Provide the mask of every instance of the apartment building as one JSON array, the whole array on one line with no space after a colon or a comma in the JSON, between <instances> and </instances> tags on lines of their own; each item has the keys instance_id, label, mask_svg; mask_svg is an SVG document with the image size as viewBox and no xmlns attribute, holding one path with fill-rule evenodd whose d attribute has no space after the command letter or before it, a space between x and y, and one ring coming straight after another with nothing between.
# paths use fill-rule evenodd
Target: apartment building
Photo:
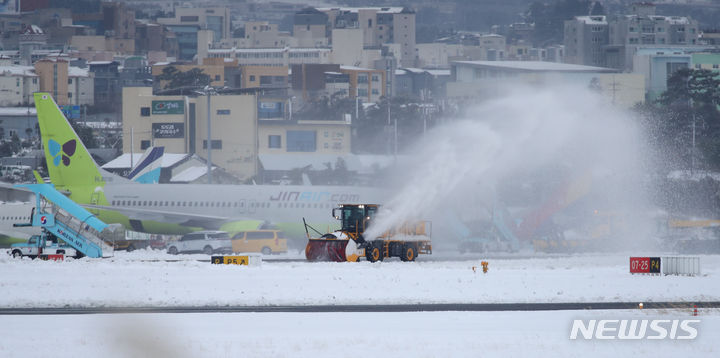
<instances>
[{"instance_id":1,"label":"apartment building","mask_svg":"<svg viewBox=\"0 0 720 358\"><path fill-rule=\"evenodd\" d=\"M381 97L386 95L385 76L386 72L383 70L379 70L349 66L340 66L339 72L349 76L349 94L351 98L358 98L363 102L375 102L379 101Z\"/></svg>"},{"instance_id":2,"label":"apartment building","mask_svg":"<svg viewBox=\"0 0 720 358\"><path fill-rule=\"evenodd\" d=\"M45 92L50 92L58 105L66 105L71 104L69 100L71 95L68 89L69 81L69 63L64 60L57 60L45 59L36 62L34 66L39 80L39 90Z\"/></svg>"},{"instance_id":3,"label":"apartment building","mask_svg":"<svg viewBox=\"0 0 720 358\"><path fill-rule=\"evenodd\" d=\"M317 10L327 15L329 29L357 28L362 30L363 38L363 47L368 48L378 48L386 44L397 44L399 48L398 57L401 66L414 67L417 59L415 32L415 12L408 8L398 7L336 8L318 8Z\"/></svg>"},{"instance_id":4,"label":"apartment building","mask_svg":"<svg viewBox=\"0 0 720 358\"><path fill-rule=\"evenodd\" d=\"M565 21L564 28L565 63L586 65L591 66L605 66L604 48L609 42L609 25L606 16L578 16L571 20Z\"/></svg>"},{"instance_id":5,"label":"apartment building","mask_svg":"<svg viewBox=\"0 0 720 358\"><path fill-rule=\"evenodd\" d=\"M180 60L192 60L197 53L198 43L198 30L208 30L212 31L212 41L217 42L230 37L230 30L231 20L229 8L219 7L204 7L202 8L175 8L174 17L168 18L158 18L157 23L164 25L176 35L178 46L178 56Z\"/></svg>"},{"instance_id":6,"label":"apartment building","mask_svg":"<svg viewBox=\"0 0 720 358\"><path fill-rule=\"evenodd\" d=\"M13 65L8 61L4 61L0 58L0 107L8 107L34 104L33 93L39 91L39 83L38 76L35 72L33 66L23 66Z\"/></svg>"},{"instance_id":7,"label":"apartment building","mask_svg":"<svg viewBox=\"0 0 720 358\"><path fill-rule=\"evenodd\" d=\"M633 70L633 58L640 48L656 46L694 46L698 44L699 31L697 21L685 16L661 16L655 14L655 5L648 3L638 3L631 5L632 13L628 15L622 15L609 19L604 16L579 16L565 22L564 32L565 58L566 63L611 67L627 71Z\"/></svg>"},{"instance_id":8,"label":"apartment building","mask_svg":"<svg viewBox=\"0 0 720 358\"><path fill-rule=\"evenodd\" d=\"M260 88L264 87L275 88L286 88L288 85L288 67L284 66L265 66L243 65L240 66L241 78L240 88Z\"/></svg>"}]
</instances>

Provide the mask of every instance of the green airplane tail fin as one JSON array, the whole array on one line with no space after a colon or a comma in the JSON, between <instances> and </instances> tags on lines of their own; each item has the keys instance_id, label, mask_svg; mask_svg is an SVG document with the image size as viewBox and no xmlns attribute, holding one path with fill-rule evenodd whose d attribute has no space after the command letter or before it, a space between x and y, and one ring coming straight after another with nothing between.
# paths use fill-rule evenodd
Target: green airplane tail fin
<instances>
[{"instance_id":1,"label":"green airplane tail fin","mask_svg":"<svg viewBox=\"0 0 720 358\"><path fill-rule=\"evenodd\" d=\"M84 145L49 93L35 93L34 96L42 142L50 180L59 190L68 189L69 186L104 186L105 182L102 171L93 159Z\"/></svg>"}]
</instances>

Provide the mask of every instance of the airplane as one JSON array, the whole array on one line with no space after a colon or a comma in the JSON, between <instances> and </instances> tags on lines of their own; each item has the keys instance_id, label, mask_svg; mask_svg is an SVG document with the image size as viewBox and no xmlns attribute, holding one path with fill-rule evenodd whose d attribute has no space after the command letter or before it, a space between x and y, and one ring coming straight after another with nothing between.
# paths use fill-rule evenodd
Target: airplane
<instances>
[{"instance_id":1,"label":"airplane","mask_svg":"<svg viewBox=\"0 0 720 358\"><path fill-rule=\"evenodd\" d=\"M255 229L269 222L291 237L302 237L306 234L302 219L318 228L336 228L337 222L331 216L331 209L342 203L379 203L388 195L378 188L338 186L175 184L140 184L106 171L97 165L49 93L34 93L35 105L50 178L55 187L107 223L119 223L131 230L150 233L179 234L204 229L219 229L230 233Z\"/></svg>"},{"instance_id":2,"label":"airplane","mask_svg":"<svg viewBox=\"0 0 720 358\"><path fill-rule=\"evenodd\" d=\"M12 202L4 202L0 203L0 244L7 245L17 242L25 242L30 236L40 234L40 227L13 227L17 223L30 223L30 215L35 203L27 201L16 201Z\"/></svg>"}]
</instances>

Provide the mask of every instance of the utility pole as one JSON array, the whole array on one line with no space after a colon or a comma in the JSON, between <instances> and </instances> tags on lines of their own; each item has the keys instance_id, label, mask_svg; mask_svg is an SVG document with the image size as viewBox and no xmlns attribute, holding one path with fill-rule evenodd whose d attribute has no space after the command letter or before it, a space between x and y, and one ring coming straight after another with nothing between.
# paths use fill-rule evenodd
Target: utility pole
<instances>
[{"instance_id":1,"label":"utility pole","mask_svg":"<svg viewBox=\"0 0 720 358\"><path fill-rule=\"evenodd\" d=\"M134 129L135 128L131 127L130 135L131 139L130 156L130 169L131 171L134 166L133 160L134 146Z\"/></svg>"},{"instance_id":2,"label":"utility pole","mask_svg":"<svg viewBox=\"0 0 720 358\"><path fill-rule=\"evenodd\" d=\"M211 126L211 89L208 85L205 89L206 93L207 101L207 183L212 185L212 155Z\"/></svg>"}]
</instances>

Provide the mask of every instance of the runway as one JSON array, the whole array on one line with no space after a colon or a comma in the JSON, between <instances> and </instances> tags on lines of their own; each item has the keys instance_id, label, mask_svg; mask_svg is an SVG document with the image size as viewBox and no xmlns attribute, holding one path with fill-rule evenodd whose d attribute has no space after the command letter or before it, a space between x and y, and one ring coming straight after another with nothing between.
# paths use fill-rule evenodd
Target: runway
<instances>
[{"instance_id":1,"label":"runway","mask_svg":"<svg viewBox=\"0 0 720 358\"><path fill-rule=\"evenodd\" d=\"M187 306L161 307L69 307L47 308L0 308L0 315L73 315L96 314L128 314L151 313L240 313L245 312L268 313L276 312L313 313L377 312L456 312L461 311L472 312L513 311L556 311L579 310L610 310L639 309L639 302L567 302L563 303L499 303L477 304L407 304L385 305L334 305L282 306ZM643 309L679 309L708 308L720 308L720 301L705 301L703 302L643 302Z\"/></svg>"}]
</instances>

